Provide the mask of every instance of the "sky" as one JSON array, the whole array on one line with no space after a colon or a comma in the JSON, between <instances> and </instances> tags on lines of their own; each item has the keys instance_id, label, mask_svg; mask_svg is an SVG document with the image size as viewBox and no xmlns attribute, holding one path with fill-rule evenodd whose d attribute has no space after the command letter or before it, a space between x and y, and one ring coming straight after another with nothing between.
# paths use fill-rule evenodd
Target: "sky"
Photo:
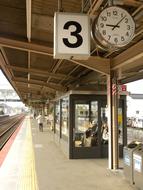
<instances>
[{"instance_id":1,"label":"sky","mask_svg":"<svg viewBox=\"0 0 143 190\"><path fill-rule=\"evenodd\" d=\"M0 89L13 89L13 88L5 76L1 70L0 71ZM21 107L22 107L25 105L21 102L7 102L7 105L14 107L18 107L16 106Z\"/></svg>"},{"instance_id":2,"label":"sky","mask_svg":"<svg viewBox=\"0 0 143 190\"><path fill-rule=\"evenodd\" d=\"M143 118L143 100L139 99L133 99L129 96L127 96L127 116L130 117L134 117ZM133 94L133 93L136 94L143 94L143 79L133 82L127 84L127 91ZM138 111L140 112L137 112Z\"/></svg>"},{"instance_id":3,"label":"sky","mask_svg":"<svg viewBox=\"0 0 143 190\"><path fill-rule=\"evenodd\" d=\"M13 89L13 87L11 86L9 82L4 75L0 69L0 89Z\"/></svg>"},{"instance_id":4,"label":"sky","mask_svg":"<svg viewBox=\"0 0 143 190\"><path fill-rule=\"evenodd\" d=\"M127 91L132 92L130 93L143 94L143 79L133 82L127 84Z\"/></svg>"}]
</instances>

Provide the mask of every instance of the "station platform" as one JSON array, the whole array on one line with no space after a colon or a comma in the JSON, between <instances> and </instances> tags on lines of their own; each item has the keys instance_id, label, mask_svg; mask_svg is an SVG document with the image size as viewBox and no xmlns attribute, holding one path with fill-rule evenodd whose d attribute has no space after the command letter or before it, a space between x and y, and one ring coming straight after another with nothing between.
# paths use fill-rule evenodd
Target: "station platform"
<instances>
[{"instance_id":1,"label":"station platform","mask_svg":"<svg viewBox=\"0 0 143 190\"><path fill-rule=\"evenodd\" d=\"M24 121L13 142L10 149L1 166L0 171L0 189L3 190L122 190L132 190L137 188L131 186L125 179L123 174L123 170L115 171L114 172L107 169L108 165L108 159L77 159L69 160L60 149L53 141L53 135L51 131L46 126L43 132L39 132L37 121L27 116Z\"/></svg>"}]
</instances>

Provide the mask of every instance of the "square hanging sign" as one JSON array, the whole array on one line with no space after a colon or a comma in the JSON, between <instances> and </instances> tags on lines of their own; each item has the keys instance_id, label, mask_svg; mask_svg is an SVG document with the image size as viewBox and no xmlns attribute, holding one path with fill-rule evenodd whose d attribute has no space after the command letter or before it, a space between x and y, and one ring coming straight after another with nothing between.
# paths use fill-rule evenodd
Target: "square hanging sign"
<instances>
[{"instance_id":1,"label":"square hanging sign","mask_svg":"<svg viewBox=\"0 0 143 190\"><path fill-rule=\"evenodd\" d=\"M54 18L54 58L57 59L74 59L85 60L89 58L90 54L90 20L88 15L84 14L74 13L70 13L56 12Z\"/></svg>"}]
</instances>

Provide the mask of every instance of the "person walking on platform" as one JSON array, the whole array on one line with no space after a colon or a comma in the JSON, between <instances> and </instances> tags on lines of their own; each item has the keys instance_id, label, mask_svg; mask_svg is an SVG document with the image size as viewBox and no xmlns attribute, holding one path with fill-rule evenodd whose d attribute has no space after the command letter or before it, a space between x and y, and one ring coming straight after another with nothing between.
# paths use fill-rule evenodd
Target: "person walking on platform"
<instances>
[{"instance_id":1,"label":"person walking on platform","mask_svg":"<svg viewBox=\"0 0 143 190\"><path fill-rule=\"evenodd\" d=\"M39 130L39 131L43 132L43 129L44 117L42 114L39 114L36 119L38 120Z\"/></svg>"}]
</instances>

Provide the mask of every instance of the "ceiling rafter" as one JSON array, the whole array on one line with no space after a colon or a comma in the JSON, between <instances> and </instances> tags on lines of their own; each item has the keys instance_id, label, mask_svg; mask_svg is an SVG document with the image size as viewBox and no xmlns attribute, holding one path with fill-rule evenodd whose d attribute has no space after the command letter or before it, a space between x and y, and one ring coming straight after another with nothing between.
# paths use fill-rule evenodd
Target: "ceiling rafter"
<instances>
[{"instance_id":1,"label":"ceiling rafter","mask_svg":"<svg viewBox=\"0 0 143 190\"><path fill-rule=\"evenodd\" d=\"M51 83L47 84L47 83L42 81L30 79L30 80L29 82L26 78L18 77L14 77L12 80L16 82L20 82L32 84L38 85L46 87L50 88L49 89L61 91L66 91L66 88L59 84Z\"/></svg>"},{"instance_id":2,"label":"ceiling rafter","mask_svg":"<svg viewBox=\"0 0 143 190\"><path fill-rule=\"evenodd\" d=\"M39 88L39 84L38 87L32 87L32 84L30 88L26 87L21 86L23 85L18 85L18 82L17 85L20 90L20 92L31 93L38 94L40 96L47 96L47 98L51 97L50 98L55 96L55 95L54 91L53 93L48 91L50 90L47 88L46 87L47 92L46 90L44 94L41 94L41 90Z\"/></svg>"},{"instance_id":3,"label":"ceiling rafter","mask_svg":"<svg viewBox=\"0 0 143 190\"><path fill-rule=\"evenodd\" d=\"M54 17L52 16L38 14L32 13L32 29L44 30L44 31L48 32L53 33L54 21Z\"/></svg>"},{"instance_id":4,"label":"ceiling rafter","mask_svg":"<svg viewBox=\"0 0 143 190\"><path fill-rule=\"evenodd\" d=\"M99 8L103 2L105 0L94 0L91 5L89 9L87 14L91 15L95 15Z\"/></svg>"},{"instance_id":5,"label":"ceiling rafter","mask_svg":"<svg viewBox=\"0 0 143 190\"><path fill-rule=\"evenodd\" d=\"M31 42L31 43L15 40L5 38L1 37L0 38L0 45L5 46L3 47L8 47L16 49L19 49L25 51L30 51L35 53L44 54L52 56L53 49L49 47L48 46L35 44ZM105 58L102 58L98 56L91 56L88 60L82 61L78 60L69 60L71 61L82 66L90 69L101 73L104 74L109 74L110 72L109 73L110 64L110 60ZM59 62L62 62L64 60L59 60Z\"/></svg>"},{"instance_id":6,"label":"ceiling rafter","mask_svg":"<svg viewBox=\"0 0 143 190\"><path fill-rule=\"evenodd\" d=\"M78 81L76 81L71 85L74 86L80 84L85 84L83 85L91 83L93 84L94 82L95 84L98 83L99 80L101 80L101 76L93 71L89 73L85 76L79 79L76 80ZM105 77L105 75L102 75L102 77Z\"/></svg>"},{"instance_id":7,"label":"ceiling rafter","mask_svg":"<svg viewBox=\"0 0 143 190\"><path fill-rule=\"evenodd\" d=\"M0 37L0 45L4 47L7 47L20 50L25 51L29 51L33 53L36 53L46 55L53 56L53 48L47 45L43 45L32 42L29 43L29 42L18 40L2 37Z\"/></svg>"},{"instance_id":8,"label":"ceiling rafter","mask_svg":"<svg viewBox=\"0 0 143 190\"><path fill-rule=\"evenodd\" d=\"M58 60L58 61L54 67L53 67L51 72L55 74L58 69L62 63L63 61L63 59L62 59ZM50 76L49 76L46 82L48 84L51 78ZM43 86L42 93L45 89Z\"/></svg>"},{"instance_id":9,"label":"ceiling rafter","mask_svg":"<svg viewBox=\"0 0 143 190\"><path fill-rule=\"evenodd\" d=\"M135 0L123 0L124 5L129 5L134 7L138 7L143 3Z\"/></svg>"},{"instance_id":10,"label":"ceiling rafter","mask_svg":"<svg viewBox=\"0 0 143 190\"><path fill-rule=\"evenodd\" d=\"M26 0L26 18L27 32L27 36L28 42L31 42L31 0Z\"/></svg>"},{"instance_id":11,"label":"ceiling rafter","mask_svg":"<svg viewBox=\"0 0 143 190\"><path fill-rule=\"evenodd\" d=\"M73 83L80 84L80 81L83 75L88 75L86 74L90 72L89 69L85 69L79 73L76 78L76 80L68 80L65 85L67 86L71 84L69 83Z\"/></svg>"},{"instance_id":12,"label":"ceiling rafter","mask_svg":"<svg viewBox=\"0 0 143 190\"><path fill-rule=\"evenodd\" d=\"M41 95L35 93L32 91L33 92L29 91L28 93L30 93L30 97L33 99L34 98L42 99L45 98L45 99L53 97L52 95L43 94L39 94ZM21 94L26 95L27 95L27 92L23 90L22 89Z\"/></svg>"},{"instance_id":13,"label":"ceiling rafter","mask_svg":"<svg viewBox=\"0 0 143 190\"><path fill-rule=\"evenodd\" d=\"M69 78L71 74L79 68L80 65L77 65L69 72L68 75L60 81L60 85L64 80L69 79L69 80L73 80L74 78L73 79L72 78L70 79ZM76 79L76 78L75 78Z\"/></svg>"},{"instance_id":14,"label":"ceiling rafter","mask_svg":"<svg viewBox=\"0 0 143 190\"><path fill-rule=\"evenodd\" d=\"M142 79L143 79L143 73L141 73L143 72L139 73L136 75L131 76L123 78L120 80L119 81L120 84L123 84L135 81Z\"/></svg>"},{"instance_id":15,"label":"ceiling rafter","mask_svg":"<svg viewBox=\"0 0 143 190\"><path fill-rule=\"evenodd\" d=\"M27 30L27 36L28 42L31 42L31 0L26 0L26 16ZM31 61L31 54L29 50L28 52L28 69L30 69ZM30 73L28 73L28 82L30 79ZM30 88L30 84L28 84L29 89Z\"/></svg>"},{"instance_id":16,"label":"ceiling rafter","mask_svg":"<svg viewBox=\"0 0 143 190\"><path fill-rule=\"evenodd\" d=\"M113 70L118 69L124 66L124 67L131 63L134 63L132 62L136 63L136 61L140 62L141 65L143 62L143 40L139 41L138 43L131 47L126 50L114 58L112 59L111 64L111 69Z\"/></svg>"},{"instance_id":17,"label":"ceiling rafter","mask_svg":"<svg viewBox=\"0 0 143 190\"><path fill-rule=\"evenodd\" d=\"M30 81L26 80L25 81L17 79L13 79L13 80L16 84L17 86L21 84L27 84L28 83L32 85L36 85L38 87L42 87L43 85L44 84L40 84L33 82L32 83L30 79ZM52 88L46 86L46 87L49 92L56 93L56 92L57 91ZM28 88L28 87L27 86L27 88Z\"/></svg>"},{"instance_id":18,"label":"ceiling rafter","mask_svg":"<svg viewBox=\"0 0 143 190\"><path fill-rule=\"evenodd\" d=\"M30 69L25 68L21 67L13 66L7 66L8 68L14 71L28 72L28 73L38 76L48 77L48 76L53 78L62 80L63 78L67 77L69 79L74 79L74 77L65 75L65 74L56 73L56 74L54 73L42 70L30 68Z\"/></svg>"},{"instance_id":19,"label":"ceiling rafter","mask_svg":"<svg viewBox=\"0 0 143 190\"><path fill-rule=\"evenodd\" d=\"M102 58L98 56L89 56L91 57L87 60L81 61L77 60L73 60L71 59L70 61L82 66L95 71L103 74L109 75L110 73L110 59Z\"/></svg>"},{"instance_id":20,"label":"ceiling rafter","mask_svg":"<svg viewBox=\"0 0 143 190\"><path fill-rule=\"evenodd\" d=\"M33 84L30 88L30 89L26 86L24 84L22 85L18 83L17 82L17 87L20 89L24 89L36 91L40 91L41 93L41 88L40 90L39 86L33 86Z\"/></svg>"}]
</instances>

